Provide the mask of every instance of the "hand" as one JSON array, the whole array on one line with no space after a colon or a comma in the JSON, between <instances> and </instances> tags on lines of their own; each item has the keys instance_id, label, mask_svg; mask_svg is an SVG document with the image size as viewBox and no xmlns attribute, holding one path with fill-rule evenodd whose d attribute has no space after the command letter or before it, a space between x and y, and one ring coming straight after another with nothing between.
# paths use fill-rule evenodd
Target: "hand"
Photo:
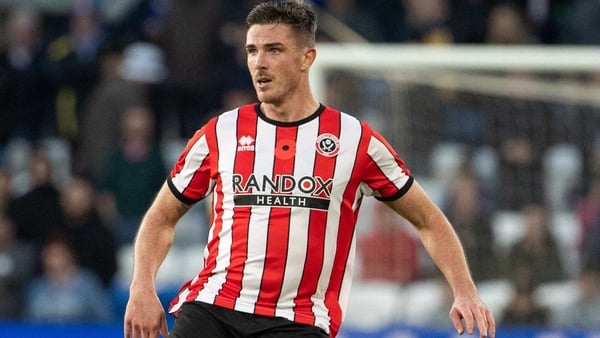
<instances>
[{"instance_id":1,"label":"hand","mask_svg":"<svg viewBox=\"0 0 600 338\"><path fill-rule=\"evenodd\" d=\"M454 326L461 336L466 330L471 336L473 334L475 324L478 328L480 333L480 337L486 337L495 338L495 322L490 310L488 308L478 297L457 297L454 302L450 311L450 318Z\"/></svg>"},{"instance_id":2,"label":"hand","mask_svg":"<svg viewBox=\"0 0 600 338\"><path fill-rule=\"evenodd\" d=\"M165 312L161 303L157 295L154 291L131 291L125 312L124 325L124 338L157 338L161 335L166 338L168 334Z\"/></svg>"}]
</instances>

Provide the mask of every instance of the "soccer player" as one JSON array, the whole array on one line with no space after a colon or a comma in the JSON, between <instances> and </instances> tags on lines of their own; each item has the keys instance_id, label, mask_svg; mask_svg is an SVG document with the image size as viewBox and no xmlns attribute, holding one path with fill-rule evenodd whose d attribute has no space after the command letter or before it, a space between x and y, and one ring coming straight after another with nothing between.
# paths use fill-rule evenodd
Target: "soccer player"
<instances>
[{"instance_id":1,"label":"soccer player","mask_svg":"<svg viewBox=\"0 0 600 338\"><path fill-rule=\"evenodd\" d=\"M259 101L224 113L212 119L191 138L144 218L135 241L135 262L124 324L126 337L206 337L335 337L341 325L349 294L354 262L355 225L362 198L372 195L409 220L416 228L424 245L445 276L454 294L450 317L459 333L473 333L476 325L482 337L495 337L494 318L479 297L469 271L462 247L449 222L414 179L402 161L382 136L350 115L320 104L310 92L309 71L318 54L315 48L316 15L310 6L299 1L274 1L258 4L248 15L246 44L247 64ZM154 278L173 241L176 223L194 203L212 195L211 226L202 269L198 275L183 285L168 311L177 317L172 331L168 334L164 311L155 291Z\"/></svg>"}]
</instances>

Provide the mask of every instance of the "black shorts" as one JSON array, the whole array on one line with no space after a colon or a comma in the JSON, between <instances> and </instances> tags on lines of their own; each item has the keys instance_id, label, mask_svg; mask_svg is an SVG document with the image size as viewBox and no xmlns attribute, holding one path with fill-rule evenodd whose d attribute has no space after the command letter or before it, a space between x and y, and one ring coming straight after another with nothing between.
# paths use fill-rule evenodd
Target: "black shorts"
<instances>
[{"instance_id":1,"label":"black shorts","mask_svg":"<svg viewBox=\"0 0 600 338\"><path fill-rule=\"evenodd\" d=\"M232 310L202 302L184 303L168 338L265 338L290 337L323 338L329 337L327 333L319 327L297 323L281 317L270 317L251 314Z\"/></svg>"}]
</instances>

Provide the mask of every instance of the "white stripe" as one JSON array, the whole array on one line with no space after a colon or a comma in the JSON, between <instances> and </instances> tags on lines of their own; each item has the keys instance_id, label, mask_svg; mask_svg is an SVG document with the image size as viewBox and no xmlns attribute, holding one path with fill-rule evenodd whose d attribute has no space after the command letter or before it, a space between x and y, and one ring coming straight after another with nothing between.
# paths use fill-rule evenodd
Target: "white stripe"
<instances>
[{"instance_id":1,"label":"white stripe","mask_svg":"<svg viewBox=\"0 0 600 338\"><path fill-rule=\"evenodd\" d=\"M174 313L180 310L181 306L183 305L186 300L187 297L190 292L190 289L185 289L178 295L178 299L177 303L172 306L169 312L170 313Z\"/></svg>"},{"instance_id":2,"label":"white stripe","mask_svg":"<svg viewBox=\"0 0 600 338\"><path fill-rule=\"evenodd\" d=\"M254 305L258 299L264 267L268 234L268 227L269 209L264 207L252 207L249 225L248 256L243 275L241 292L235 307L236 310L248 312L254 312ZM276 127L259 119L257 126L255 149L256 156L255 160L253 173L264 175L271 177L273 174L273 151L275 147Z\"/></svg>"}]
</instances>

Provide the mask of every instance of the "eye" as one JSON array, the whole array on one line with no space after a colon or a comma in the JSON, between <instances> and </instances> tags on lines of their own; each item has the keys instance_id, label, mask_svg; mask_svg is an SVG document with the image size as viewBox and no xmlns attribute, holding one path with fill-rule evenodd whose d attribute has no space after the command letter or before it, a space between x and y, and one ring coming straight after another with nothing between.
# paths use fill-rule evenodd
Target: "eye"
<instances>
[{"instance_id":1,"label":"eye","mask_svg":"<svg viewBox=\"0 0 600 338\"><path fill-rule=\"evenodd\" d=\"M278 48L273 47L275 48L270 48L269 51L271 54L278 54L282 51Z\"/></svg>"},{"instance_id":2,"label":"eye","mask_svg":"<svg viewBox=\"0 0 600 338\"><path fill-rule=\"evenodd\" d=\"M255 55L257 53L257 49L255 48L246 48L246 51L247 55Z\"/></svg>"}]
</instances>

